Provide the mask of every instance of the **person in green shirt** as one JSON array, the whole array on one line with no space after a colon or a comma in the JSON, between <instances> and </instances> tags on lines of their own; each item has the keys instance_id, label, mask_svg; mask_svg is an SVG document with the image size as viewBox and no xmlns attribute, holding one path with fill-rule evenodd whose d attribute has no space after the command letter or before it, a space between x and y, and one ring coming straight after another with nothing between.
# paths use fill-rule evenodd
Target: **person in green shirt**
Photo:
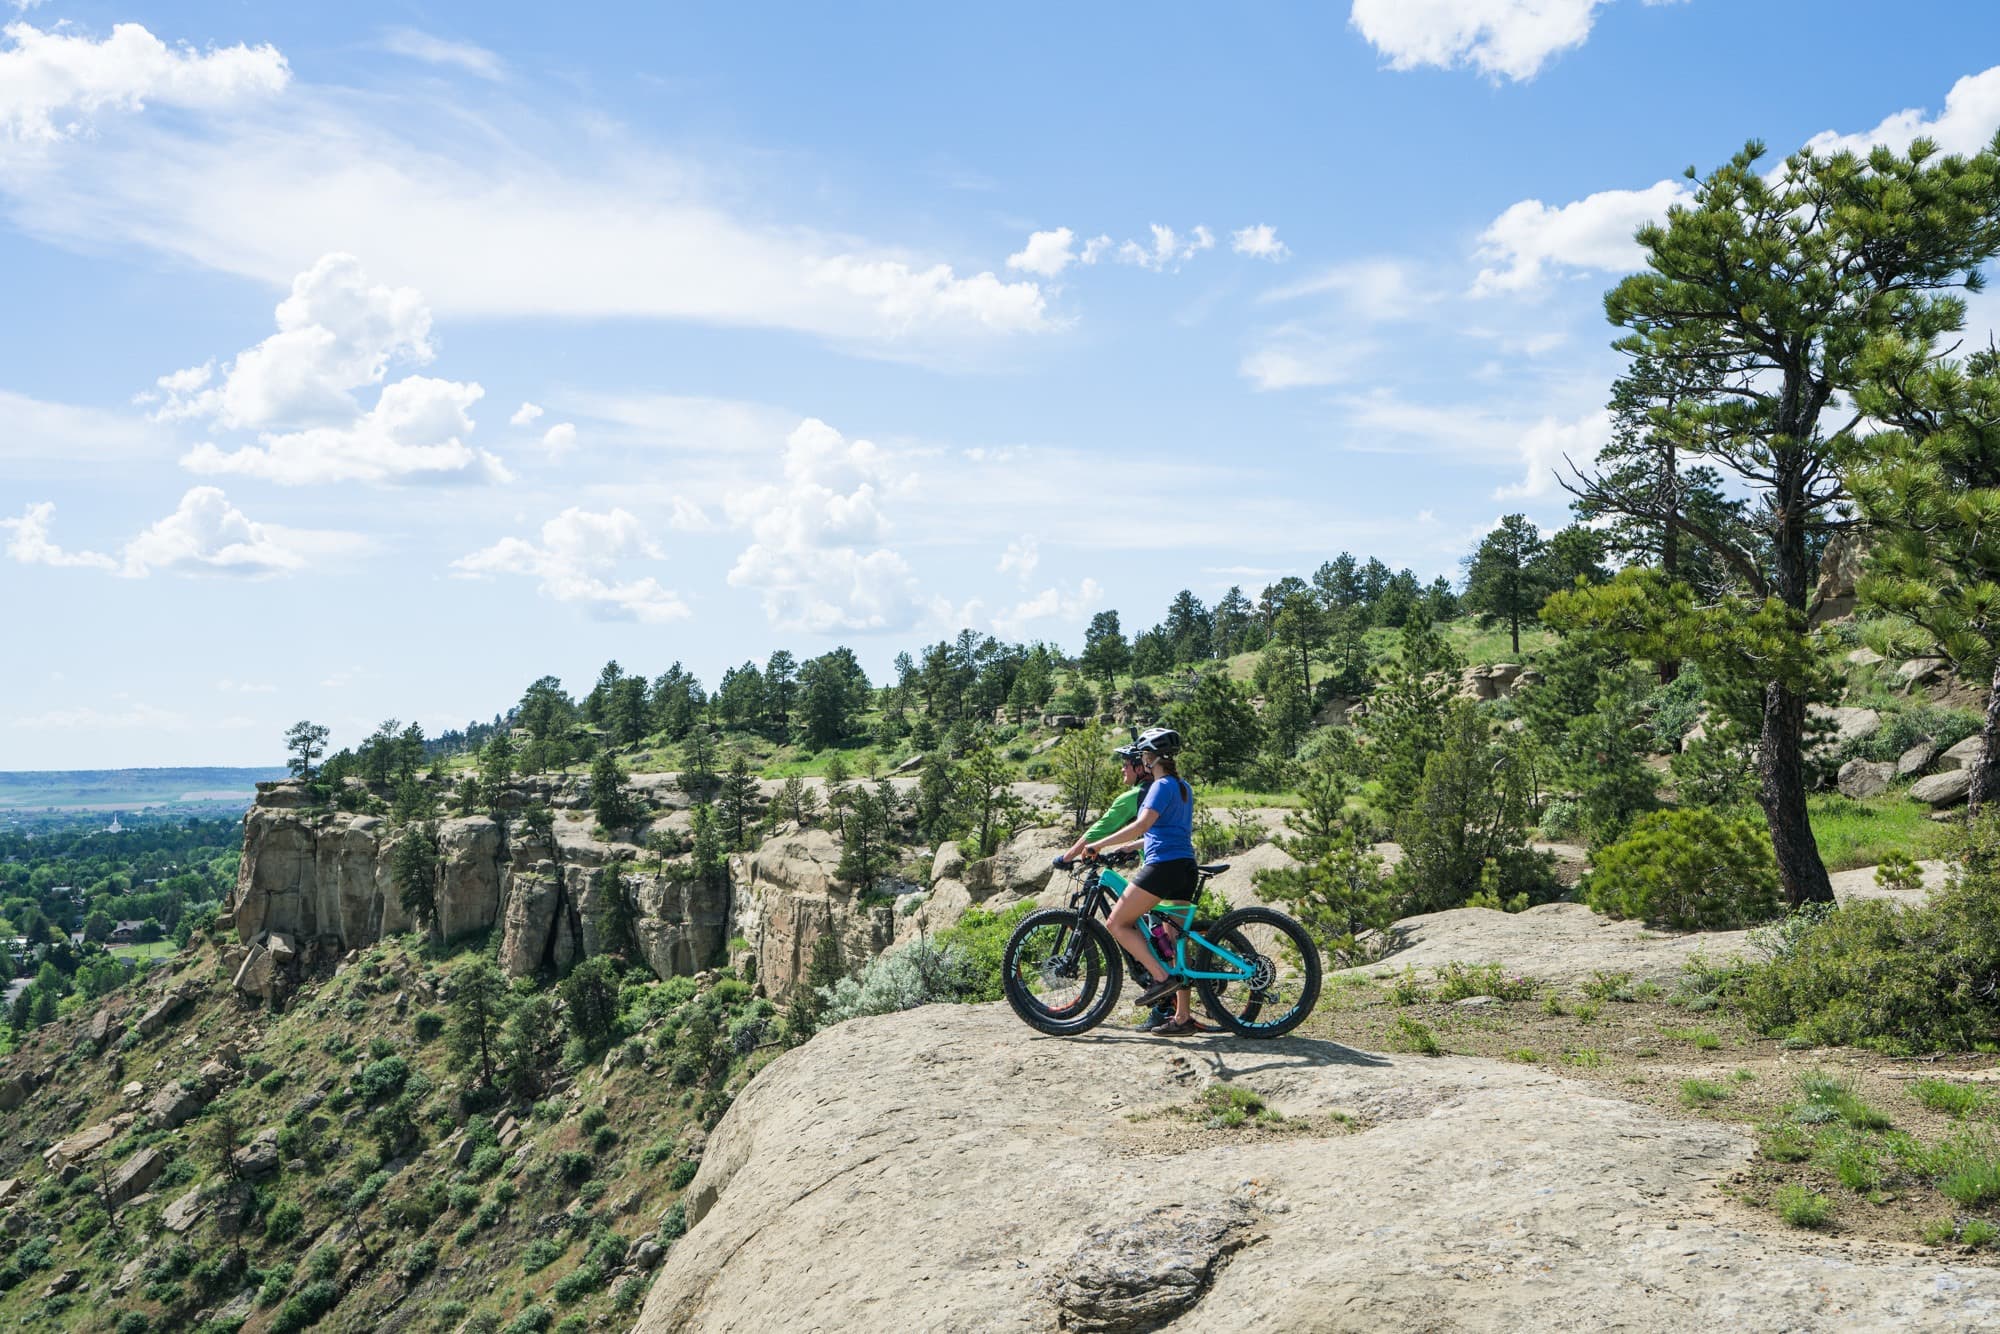
<instances>
[{"instance_id":1,"label":"person in green shirt","mask_svg":"<svg viewBox=\"0 0 2000 1334\"><path fill-rule=\"evenodd\" d=\"M1115 752L1121 763L1123 780L1127 786L1111 803L1104 812L1058 860L1058 866L1080 857L1088 845L1126 827L1137 819L1141 803L1153 782L1150 771L1140 756L1138 746L1119 747ZM1139 1030L1148 1032L1173 1021L1176 1002L1170 997L1155 1005L1146 1020L1139 1025ZM1134 979L1142 985L1150 985L1150 977L1141 977L1135 970Z\"/></svg>"}]
</instances>

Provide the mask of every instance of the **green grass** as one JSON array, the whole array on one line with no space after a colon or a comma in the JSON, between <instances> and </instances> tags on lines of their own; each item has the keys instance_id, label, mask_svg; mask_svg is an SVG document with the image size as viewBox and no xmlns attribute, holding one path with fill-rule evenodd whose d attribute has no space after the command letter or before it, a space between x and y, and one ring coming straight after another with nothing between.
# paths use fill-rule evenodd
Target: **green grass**
<instances>
[{"instance_id":1,"label":"green grass","mask_svg":"<svg viewBox=\"0 0 2000 1334\"><path fill-rule=\"evenodd\" d=\"M1893 1124L1891 1118L1860 1099L1848 1081L1822 1073L1800 1075L1799 1086L1806 1099L1792 1109L1793 1119L1805 1124L1824 1124L1838 1121L1862 1130L1886 1130Z\"/></svg>"},{"instance_id":2,"label":"green grass","mask_svg":"<svg viewBox=\"0 0 2000 1334\"><path fill-rule=\"evenodd\" d=\"M1680 1084L1680 1100L1686 1107L1697 1108L1728 1100L1731 1096L1730 1091L1722 1085L1703 1079L1686 1079Z\"/></svg>"},{"instance_id":3,"label":"green grass","mask_svg":"<svg viewBox=\"0 0 2000 1334\"><path fill-rule=\"evenodd\" d=\"M1791 1226L1808 1229L1822 1228L1831 1221L1832 1214L1831 1203L1825 1196L1812 1193L1797 1184L1781 1186L1774 1194L1773 1207L1782 1219Z\"/></svg>"},{"instance_id":4,"label":"green grass","mask_svg":"<svg viewBox=\"0 0 2000 1334\"><path fill-rule=\"evenodd\" d=\"M1662 1028L1661 1032L1664 1037L1687 1042L1702 1051L1712 1051L1720 1049L1723 1044L1719 1036L1709 1029L1703 1028Z\"/></svg>"},{"instance_id":5,"label":"green grass","mask_svg":"<svg viewBox=\"0 0 2000 1334\"><path fill-rule=\"evenodd\" d=\"M1854 801L1836 794L1816 794L1808 798L1809 819L1822 858L1829 871L1840 871L1879 864L1888 852L1901 852L1919 860L1941 856L1949 833L1945 827L1928 820L1929 808L1898 791L1864 801Z\"/></svg>"},{"instance_id":6,"label":"green grass","mask_svg":"<svg viewBox=\"0 0 2000 1334\"><path fill-rule=\"evenodd\" d=\"M1505 1059L1519 1063L1530 1064L1538 1063L1540 1058L1533 1049L1522 1048L1505 1053Z\"/></svg>"},{"instance_id":7,"label":"green grass","mask_svg":"<svg viewBox=\"0 0 2000 1334\"><path fill-rule=\"evenodd\" d=\"M1922 1105L1930 1110L1944 1112L1956 1117L1961 1117L1985 1111L1993 1102L1993 1095L1985 1089L1940 1079L1926 1079L1914 1082L1910 1087L1911 1094Z\"/></svg>"},{"instance_id":8,"label":"green grass","mask_svg":"<svg viewBox=\"0 0 2000 1334\"><path fill-rule=\"evenodd\" d=\"M1565 1064L1587 1069L1601 1068L1604 1062L1601 1050L1587 1048L1564 1053L1560 1060Z\"/></svg>"},{"instance_id":9,"label":"green grass","mask_svg":"<svg viewBox=\"0 0 2000 1334\"><path fill-rule=\"evenodd\" d=\"M141 944L125 945L116 945L108 947L110 953L115 957L126 959L157 959L171 957L178 952L178 947L171 939L164 939L159 941Z\"/></svg>"},{"instance_id":10,"label":"green grass","mask_svg":"<svg viewBox=\"0 0 2000 1334\"><path fill-rule=\"evenodd\" d=\"M1399 1016L1395 1023L1397 1034L1406 1050L1432 1057L1443 1055L1443 1049L1434 1032L1426 1025L1408 1016Z\"/></svg>"}]
</instances>

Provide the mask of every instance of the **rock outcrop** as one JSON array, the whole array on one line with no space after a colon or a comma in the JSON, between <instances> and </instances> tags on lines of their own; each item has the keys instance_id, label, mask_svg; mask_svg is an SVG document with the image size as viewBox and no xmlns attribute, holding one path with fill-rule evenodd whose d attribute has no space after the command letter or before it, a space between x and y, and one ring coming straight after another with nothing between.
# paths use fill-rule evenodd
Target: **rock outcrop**
<instances>
[{"instance_id":1,"label":"rock outcrop","mask_svg":"<svg viewBox=\"0 0 2000 1334\"><path fill-rule=\"evenodd\" d=\"M1194 1049L1120 1030L1068 1041L1037 1038L997 1006L928 1008L838 1025L773 1063L743 1092L714 1133L685 1199L691 1230L669 1252L635 1328L645 1334L714 1329L1418 1329L1969 1329L1989 1321L2000 1296L2000 1271L1886 1249L1840 1249L1732 1203L1717 1185L1749 1160L1754 1144L1740 1129L1609 1098L1540 1069L1472 1058L1382 1057L1317 1040L1211 1040ZM1253 1088L1290 1120L1287 1134L1232 1134L1172 1116L1216 1076ZM1178 1124L1198 1144L1162 1145L1162 1132Z\"/></svg>"},{"instance_id":2,"label":"rock outcrop","mask_svg":"<svg viewBox=\"0 0 2000 1334\"><path fill-rule=\"evenodd\" d=\"M758 979L772 997L782 997L808 974L819 939L830 936L835 940L843 968L851 973L894 943L896 920L893 904L864 902L836 876L841 847L833 832L821 829L809 829L767 840L757 851L732 859L732 879L739 884L738 903L749 900L746 922L752 929L748 936L757 958Z\"/></svg>"}]
</instances>

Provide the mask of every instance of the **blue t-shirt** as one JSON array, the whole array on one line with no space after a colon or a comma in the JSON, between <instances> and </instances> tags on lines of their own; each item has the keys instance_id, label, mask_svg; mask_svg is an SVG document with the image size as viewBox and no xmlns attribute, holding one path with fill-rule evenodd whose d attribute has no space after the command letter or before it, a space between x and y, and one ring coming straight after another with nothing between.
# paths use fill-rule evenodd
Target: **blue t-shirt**
<instances>
[{"instance_id":1,"label":"blue t-shirt","mask_svg":"<svg viewBox=\"0 0 2000 1334\"><path fill-rule=\"evenodd\" d=\"M1192 840L1192 793L1178 778L1170 776L1154 782L1143 801L1142 808L1156 811L1156 818L1144 835L1143 846L1145 863L1196 858Z\"/></svg>"}]
</instances>

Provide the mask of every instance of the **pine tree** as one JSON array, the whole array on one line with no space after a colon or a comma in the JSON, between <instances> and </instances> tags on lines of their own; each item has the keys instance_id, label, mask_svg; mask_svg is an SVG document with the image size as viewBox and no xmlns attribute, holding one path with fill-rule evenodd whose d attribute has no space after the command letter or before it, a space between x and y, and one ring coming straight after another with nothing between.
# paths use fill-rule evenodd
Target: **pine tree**
<instances>
[{"instance_id":1,"label":"pine tree","mask_svg":"<svg viewBox=\"0 0 2000 1334\"><path fill-rule=\"evenodd\" d=\"M1894 429L1858 442L1847 475L1859 509L1879 533L1858 588L1861 596L1917 629L1921 647L1945 658L1961 676L1988 681L1979 757L1968 799L1974 813L2000 796L2000 569L2000 350L1984 349L1963 362L1930 362L1923 349L1903 340L1884 340L1871 352L1856 406Z\"/></svg>"},{"instance_id":2,"label":"pine tree","mask_svg":"<svg viewBox=\"0 0 2000 1334\"><path fill-rule=\"evenodd\" d=\"M312 762L324 753L330 732L327 727L303 719L289 729L285 736L285 746L291 756L288 766L293 776L309 782L313 776Z\"/></svg>"},{"instance_id":3,"label":"pine tree","mask_svg":"<svg viewBox=\"0 0 2000 1334\"><path fill-rule=\"evenodd\" d=\"M1286 904L1322 945L1332 951L1352 951L1357 934L1386 927L1390 919L1391 896L1383 877L1381 858L1373 852L1368 820L1348 810L1348 799L1359 787L1350 775L1322 762L1309 768L1298 785L1299 806L1286 815L1287 833L1272 841L1298 863L1295 867L1261 869L1253 877L1262 895Z\"/></svg>"},{"instance_id":4,"label":"pine tree","mask_svg":"<svg viewBox=\"0 0 2000 1334\"><path fill-rule=\"evenodd\" d=\"M981 740L966 755L952 775L957 803L957 822L971 844L970 857L979 858L989 856L996 850L1015 805L1011 789L1012 773L1002 756L986 740Z\"/></svg>"},{"instance_id":5,"label":"pine tree","mask_svg":"<svg viewBox=\"0 0 2000 1334\"><path fill-rule=\"evenodd\" d=\"M1477 615L1483 625L1506 624L1510 634L1512 654L1520 656L1520 623L1534 616L1548 590L1537 567L1545 545L1537 527L1522 514L1505 515L1498 527L1487 534L1474 554L1466 560L1466 585L1462 604Z\"/></svg>"},{"instance_id":6,"label":"pine tree","mask_svg":"<svg viewBox=\"0 0 2000 1334\"><path fill-rule=\"evenodd\" d=\"M1447 715L1465 663L1419 610L1406 621L1401 633L1400 656L1384 665L1380 683L1369 699L1363 729L1370 743L1368 764L1383 788L1381 807L1393 816L1414 802L1429 758L1443 743Z\"/></svg>"},{"instance_id":7,"label":"pine tree","mask_svg":"<svg viewBox=\"0 0 2000 1334\"><path fill-rule=\"evenodd\" d=\"M1933 357L1940 338L1963 325L1964 305L1949 289L1977 286L1977 270L2000 249L2000 157L1991 147L1969 159L1938 154L1935 142L1919 138L1904 155L1878 147L1866 157L1801 149L1777 173L1758 170L1763 145L1753 143L1697 184L1691 202L1637 233L1648 267L1618 284L1605 298L1608 318L1632 331L1617 344L1627 355L1666 367L1694 367L1697 383L1664 417L1682 438L1699 438L1707 458L1756 490L1762 543L1754 552L1720 534L1701 534L1758 598L1781 611L1783 625L1764 617L1763 633L1804 641L1817 547L1836 524L1845 490L1834 463L1851 446L1853 422L1829 432L1822 421L1837 396L1865 377L1860 357L1873 339L1892 332ZM1771 671L1765 675L1758 740L1759 793L1789 903L1833 902L1832 888L1808 823L1804 761L1807 697L1799 677ZM1800 656L1786 643L1775 656L1789 664Z\"/></svg>"},{"instance_id":8,"label":"pine tree","mask_svg":"<svg viewBox=\"0 0 2000 1334\"><path fill-rule=\"evenodd\" d=\"M876 791L864 786L858 786L852 791L849 811L843 821L842 852L836 871L837 876L864 896L869 894L890 865L889 814Z\"/></svg>"},{"instance_id":9,"label":"pine tree","mask_svg":"<svg viewBox=\"0 0 2000 1334\"><path fill-rule=\"evenodd\" d=\"M627 878L629 867L625 861L615 858L606 863L599 881L601 907L598 920L601 943L604 951L629 961L638 954L637 922L639 913L637 898Z\"/></svg>"},{"instance_id":10,"label":"pine tree","mask_svg":"<svg viewBox=\"0 0 2000 1334\"><path fill-rule=\"evenodd\" d=\"M612 752L606 750L599 753L593 763L590 780L590 802L601 826L608 830L616 831L632 824L638 817L637 807L629 792L625 771Z\"/></svg>"},{"instance_id":11,"label":"pine tree","mask_svg":"<svg viewBox=\"0 0 2000 1334\"><path fill-rule=\"evenodd\" d=\"M1084 644L1079 663L1086 674L1102 683L1107 694L1113 690L1117 676L1131 666L1131 650L1122 632L1118 613L1114 610L1105 610L1094 614L1085 632Z\"/></svg>"},{"instance_id":12,"label":"pine tree","mask_svg":"<svg viewBox=\"0 0 2000 1334\"><path fill-rule=\"evenodd\" d=\"M1221 670L1206 672L1196 684L1189 698L1172 711L1172 721L1184 740L1181 763L1190 775L1209 782L1224 782L1240 775L1256 756L1264 742L1264 729L1245 692Z\"/></svg>"},{"instance_id":13,"label":"pine tree","mask_svg":"<svg viewBox=\"0 0 2000 1334\"><path fill-rule=\"evenodd\" d=\"M1057 786L1062 807L1072 816L1075 827L1084 827L1090 811L1103 809L1116 789L1119 773L1110 755L1110 739L1103 726L1093 721L1084 727L1070 730L1050 753L1051 777Z\"/></svg>"},{"instance_id":14,"label":"pine tree","mask_svg":"<svg viewBox=\"0 0 2000 1334\"><path fill-rule=\"evenodd\" d=\"M608 957L600 955L577 964L559 986L564 1004L564 1019L574 1035L593 1053L600 1053L617 1037L619 1029L619 990L617 970Z\"/></svg>"},{"instance_id":15,"label":"pine tree","mask_svg":"<svg viewBox=\"0 0 2000 1334\"><path fill-rule=\"evenodd\" d=\"M448 1047L458 1064L475 1068L483 1086L493 1087L495 1066L494 1055L507 1014L509 997L506 982L492 962L480 957L454 974L449 1007Z\"/></svg>"},{"instance_id":16,"label":"pine tree","mask_svg":"<svg viewBox=\"0 0 2000 1334\"><path fill-rule=\"evenodd\" d=\"M728 768L721 780L717 795L717 815L731 851L743 851L748 845L748 833L754 821L758 794L758 784L745 755L738 750L732 754Z\"/></svg>"},{"instance_id":17,"label":"pine tree","mask_svg":"<svg viewBox=\"0 0 2000 1334\"><path fill-rule=\"evenodd\" d=\"M403 911L435 940L439 939L441 924L438 917L436 891L440 854L436 825L432 823L412 823L407 825L394 847L391 860L392 877Z\"/></svg>"}]
</instances>

